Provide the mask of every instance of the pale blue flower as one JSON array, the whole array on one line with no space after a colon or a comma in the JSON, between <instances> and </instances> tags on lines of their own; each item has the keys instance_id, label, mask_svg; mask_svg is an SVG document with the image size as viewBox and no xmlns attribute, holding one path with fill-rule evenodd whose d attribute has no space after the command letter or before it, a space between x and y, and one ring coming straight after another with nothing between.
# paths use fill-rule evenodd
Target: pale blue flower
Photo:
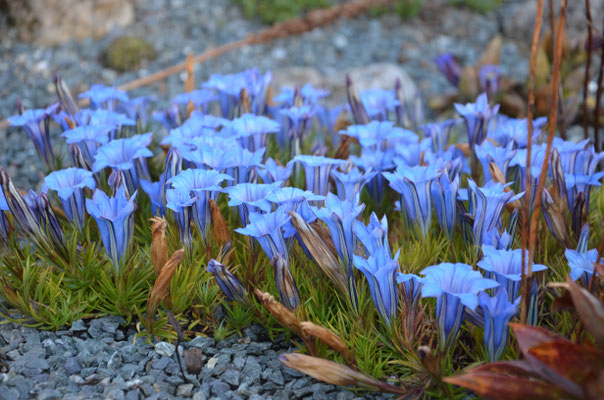
<instances>
[{"instance_id":1,"label":"pale blue flower","mask_svg":"<svg viewBox=\"0 0 604 400\"><path fill-rule=\"evenodd\" d=\"M497 282L490 279L484 279L479 271L474 271L470 265L459 263L442 263L424 269L421 273L425 276L422 291L422 297L437 297L436 309L440 334L440 346L442 350L453 343L463 320L465 307L474 311L478 305L478 293L499 286Z\"/></svg>"},{"instance_id":2,"label":"pale blue flower","mask_svg":"<svg viewBox=\"0 0 604 400\"><path fill-rule=\"evenodd\" d=\"M280 207L276 211L262 214L254 211L249 213L249 223L243 228L238 228L234 230L243 235L250 236L256 239L269 259L270 261L279 254L286 260L289 260L289 255L282 228L291 218L287 213L286 208Z\"/></svg>"},{"instance_id":3,"label":"pale blue flower","mask_svg":"<svg viewBox=\"0 0 604 400\"><path fill-rule=\"evenodd\" d=\"M573 281L581 280L584 286L587 288L594 272L594 263L598 262L599 255L597 249L592 249L584 252L580 252L570 249L566 249L565 254L570 270L570 276Z\"/></svg>"},{"instance_id":4,"label":"pale blue flower","mask_svg":"<svg viewBox=\"0 0 604 400\"><path fill-rule=\"evenodd\" d=\"M278 165L274 159L269 157L264 163L256 168L257 173L265 184L270 184L278 181L285 182L289 179L293 171L293 164L290 160L285 166Z\"/></svg>"},{"instance_id":5,"label":"pale blue flower","mask_svg":"<svg viewBox=\"0 0 604 400\"><path fill-rule=\"evenodd\" d=\"M466 123L468 136L468 140L471 149L477 144L481 144L486 137L489 124L491 119L497 115L499 108L499 104L491 108L488 103L487 94L484 93L479 95L475 103L469 103L465 105L459 104L454 105L456 110L464 119Z\"/></svg>"},{"instance_id":6,"label":"pale blue flower","mask_svg":"<svg viewBox=\"0 0 604 400\"><path fill-rule=\"evenodd\" d=\"M360 99L365 110L370 119L387 120L390 111L394 111L395 107L400 105L402 103L397 99L393 90L375 89L368 89L360 92Z\"/></svg>"},{"instance_id":7,"label":"pale blue flower","mask_svg":"<svg viewBox=\"0 0 604 400\"><path fill-rule=\"evenodd\" d=\"M79 98L89 98L93 109L105 108L106 110L114 111L117 101L124 102L128 102L129 98L125 91L112 87L105 86L100 84L95 84L88 88L90 89L78 95Z\"/></svg>"},{"instance_id":8,"label":"pale blue flower","mask_svg":"<svg viewBox=\"0 0 604 400\"><path fill-rule=\"evenodd\" d=\"M267 196L281 186L281 181L270 184L240 183L223 189L223 192L227 193L229 200L228 205L232 207L238 207L240 218L241 225L247 225L249 221L248 217L249 213L258 211L267 212L271 211L271 203L267 200Z\"/></svg>"},{"instance_id":9,"label":"pale blue flower","mask_svg":"<svg viewBox=\"0 0 604 400\"><path fill-rule=\"evenodd\" d=\"M237 301L243 303L247 302L246 298L247 292L241 282L222 264L214 259L213 259L208 262L207 269L208 272L213 274L220 288L228 299L232 301Z\"/></svg>"},{"instance_id":10,"label":"pale blue flower","mask_svg":"<svg viewBox=\"0 0 604 400\"><path fill-rule=\"evenodd\" d=\"M50 190L56 191L62 205L62 207L68 219L75 224L79 231L82 232L84 225L84 189L88 188L92 190L96 189L96 182L91 172L83 169L75 168L69 168L61 170L55 171L44 178L43 192Z\"/></svg>"},{"instance_id":11,"label":"pale blue flower","mask_svg":"<svg viewBox=\"0 0 604 400\"><path fill-rule=\"evenodd\" d=\"M370 171L363 173L356 167L352 167L348 171L344 172L337 170L332 170L331 175L336 184L338 197L343 200L353 200L357 194L361 192L364 186L374 178L378 172Z\"/></svg>"},{"instance_id":12,"label":"pale blue flower","mask_svg":"<svg viewBox=\"0 0 604 400\"><path fill-rule=\"evenodd\" d=\"M306 189L318 195L326 195L329 191L329 180L330 172L334 166L345 164L346 161L321 156L303 155L298 155L291 161L300 163L304 166L306 186Z\"/></svg>"},{"instance_id":13,"label":"pale blue flower","mask_svg":"<svg viewBox=\"0 0 604 400\"><path fill-rule=\"evenodd\" d=\"M60 135L65 138L67 144L76 144L80 149L84 158L89 165L93 164L96 156L97 150L100 146L109 143L109 134L115 127L104 125L86 125L84 126L79 126L65 131Z\"/></svg>"},{"instance_id":14,"label":"pale blue flower","mask_svg":"<svg viewBox=\"0 0 604 400\"><path fill-rule=\"evenodd\" d=\"M191 220L193 206L198 199L197 197L191 195L191 191L182 188L180 189L169 188L166 192L166 207L174 212L178 226L180 239L187 250L191 249L192 245Z\"/></svg>"},{"instance_id":15,"label":"pale blue flower","mask_svg":"<svg viewBox=\"0 0 604 400\"><path fill-rule=\"evenodd\" d=\"M128 199L123 185L117 192L115 197L109 197L105 193L98 189L94 193L92 199L86 199L86 208L89 214L94 218L97 223L102 241L106 251L114 266L118 274L123 270L124 257L130 245L134 229L134 211L137 209L134 200L136 192Z\"/></svg>"},{"instance_id":16,"label":"pale blue flower","mask_svg":"<svg viewBox=\"0 0 604 400\"><path fill-rule=\"evenodd\" d=\"M507 345L509 334L509 321L518 313L520 298L518 298L513 302L508 301L508 294L505 288L502 287L497 290L497 294L492 298L485 292L479 293L479 304L482 310L484 317L484 340L487 351L489 361L492 362L499 360Z\"/></svg>"},{"instance_id":17,"label":"pale blue flower","mask_svg":"<svg viewBox=\"0 0 604 400\"><path fill-rule=\"evenodd\" d=\"M230 128L236 132L242 143L243 147L253 152L261 148L266 147L268 135L273 134L280 131L280 125L278 122L264 116L259 116L252 114L245 114L240 117L233 120L229 125Z\"/></svg>"}]
</instances>

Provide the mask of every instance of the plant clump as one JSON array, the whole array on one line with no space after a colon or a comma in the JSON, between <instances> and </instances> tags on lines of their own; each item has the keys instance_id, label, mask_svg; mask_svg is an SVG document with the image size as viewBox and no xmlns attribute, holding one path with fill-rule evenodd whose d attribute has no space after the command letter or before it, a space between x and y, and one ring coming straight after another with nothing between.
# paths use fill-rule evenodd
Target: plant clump
<instances>
[{"instance_id":1,"label":"plant clump","mask_svg":"<svg viewBox=\"0 0 604 400\"><path fill-rule=\"evenodd\" d=\"M156 57L157 53L153 45L143 38L134 36L124 36L116 39L105 49L102 55L102 61L107 67L121 72L134 70L142 65L143 61L152 60Z\"/></svg>"}]
</instances>

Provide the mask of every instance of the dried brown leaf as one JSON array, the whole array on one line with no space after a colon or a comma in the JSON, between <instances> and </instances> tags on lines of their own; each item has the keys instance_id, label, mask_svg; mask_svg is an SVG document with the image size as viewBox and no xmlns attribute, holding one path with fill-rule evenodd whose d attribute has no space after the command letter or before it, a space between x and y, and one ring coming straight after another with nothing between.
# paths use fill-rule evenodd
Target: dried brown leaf
<instances>
[{"instance_id":1,"label":"dried brown leaf","mask_svg":"<svg viewBox=\"0 0 604 400\"><path fill-rule=\"evenodd\" d=\"M168 252L166 236L166 230L167 224L164 218L154 217L149 220L153 223L152 228L151 260L157 277L160 275L161 270L168 260Z\"/></svg>"},{"instance_id":2,"label":"dried brown leaf","mask_svg":"<svg viewBox=\"0 0 604 400\"><path fill-rule=\"evenodd\" d=\"M173 253L161 270L160 274L156 279L148 300L147 315L148 322L153 318L159 304L168 294L170 282L178 266L182 260L184 255L184 249L180 249Z\"/></svg>"},{"instance_id":3,"label":"dried brown leaf","mask_svg":"<svg viewBox=\"0 0 604 400\"><path fill-rule=\"evenodd\" d=\"M348 366L352 367L356 366L355 358L344 341L339 336L329 329L315 324L311 322L307 321L301 323L302 331L307 335L318 339L335 351L342 355Z\"/></svg>"},{"instance_id":4,"label":"dried brown leaf","mask_svg":"<svg viewBox=\"0 0 604 400\"><path fill-rule=\"evenodd\" d=\"M273 296L258 289L254 289L254 293L256 296L273 316L278 320L280 324L295 332L299 336L304 338L306 336L301 327L301 321L297 318L295 314L279 302L275 300Z\"/></svg>"},{"instance_id":5,"label":"dried brown leaf","mask_svg":"<svg viewBox=\"0 0 604 400\"><path fill-rule=\"evenodd\" d=\"M476 65L478 69L484 66L489 65L500 65L500 60L501 50L503 42L503 38L499 35L497 35L490 41L485 50L481 58Z\"/></svg>"},{"instance_id":6,"label":"dried brown leaf","mask_svg":"<svg viewBox=\"0 0 604 400\"><path fill-rule=\"evenodd\" d=\"M220 246L224 246L231 241L230 233L225 219L221 212L219 208L213 199L209 199L209 208L211 216L212 226L212 232L214 237L216 241Z\"/></svg>"},{"instance_id":7,"label":"dried brown leaf","mask_svg":"<svg viewBox=\"0 0 604 400\"><path fill-rule=\"evenodd\" d=\"M600 349L604 349L604 303L580 286L567 277L566 281L568 292L572 299L576 312L588 331L593 335L597 342Z\"/></svg>"}]
</instances>

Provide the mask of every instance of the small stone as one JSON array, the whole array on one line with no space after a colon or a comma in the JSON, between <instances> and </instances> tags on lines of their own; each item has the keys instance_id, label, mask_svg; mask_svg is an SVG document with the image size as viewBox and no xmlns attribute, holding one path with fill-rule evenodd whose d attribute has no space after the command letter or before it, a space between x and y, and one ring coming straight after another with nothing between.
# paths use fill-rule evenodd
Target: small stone
<instances>
[{"instance_id":1,"label":"small stone","mask_svg":"<svg viewBox=\"0 0 604 400\"><path fill-rule=\"evenodd\" d=\"M206 394L202 391L200 390L193 395L192 399L195 400L207 400L207 398Z\"/></svg>"},{"instance_id":2,"label":"small stone","mask_svg":"<svg viewBox=\"0 0 604 400\"><path fill-rule=\"evenodd\" d=\"M18 399L20 394L19 395L19 391L15 388L10 388L12 389L4 390L0 390L0 400L11 400Z\"/></svg>"},{"instance_id":3,"label":"small stone","mask_svg":"<svg viewBox=\"0 0 604 400\"><path fill-rule=\"evenodd\" d=\"M139 400L142 396L140 390L136 389L134 390L128 391L125 397L125 400Z\"/></svg>"},{"instance_id":4,"label":"small stone","mask_svg":"<svg viewBox=\"0 0 604 400\"><path fill-rule=\"evenodd\" d=\"M333 39L333 43L334 45L337 49L341 49L345 48L348 44L348 40L345 35L340 34L336 34Z\"/></svg>"},{"instance_id":5,"label":"small stone","mask_svg":"<svg viewBox=\"0 0 604 400\"><path fill-rule=\"evenodd\" d=\"M76 357L71 357L66 360L64 367L67 372L71 375L79 373L81 371L81 367Z\"/></svg>"},{"instance_id":6,"label":"small stone","mask_svg":"<svg viewBox=\"0 0 604 400\"><path fill-rule=\"evenodd\" d=\"M84 323L81 319L77 319L79 320L74 321L71 326L69 330L73 333L86 331L87 329Z\"/></svg>"},{"instance_id":7,"label":"small stone","mask_svg":"<svg viewBox=\"0 0 604 400\"><path fill-rule=\"evenodd\" d=\"M213 338L207 337L197 336L187 344L191 347L195 347L199 348L203 350L208 347L213 346L214 346L216 342Z\"/></svg>"},{"instance_id":8,"label":"small stone","mask_svg":"<svg viewBox=\"0 0 604 400\"><path fill-rule=\"evenodd\" d=\"M170 364L171 360L171 359L167 357L163 357L159 359L152 362L152 364L151 364L153 369L163 370L164 369Z\"/></svg>"},{"instance_id":9,"label":"small stone","mask_svg":"<svg viewBox=\"0 0 604 400\"><path fill-rule=\"evenodd\" d=\"M233 387L238 387L240 382L240 375L239 371L232 369L228 369L222 374L221 379L222 379L226 382Z\"/></svg>"},{"instance_id":10,"label":"small stone","mask_svg":"<svg viewBox=\"0 0 604 400\"><path fill-rule=\"evenodd\" d=\"M354 398L355 398L355 394L353 392L347 391L340 391L336 396L336 400L350 400Z\"/></svg>"},{"instance_id":11,"label":"small stone","mask_svg":"<svg viewBox=\"0 0 604 400\"><path fill-rule=\"evenodd\" d=\"M177 387L176 394L176 396L183 397L190 397L192 393L194 386L193 384L182 384Z\"/></svg>"},{"instance_id":12,"label":"small stone","mask_svg":"<svg viewBox=\"0 0 604 400\"><path fill-rule=\"evenodd\" d=\"M107 363L107 368L114 370L118 369L122 366L123 362L123 358L119 352L115 351L110 358Z\"/></svg>"},{"instance_id":13,"label":"small stone","mask_svg":"<svg viewBox=\"0 0 604 400\"><path fill-rule=\"evenodd\" d=\"M81 376L77 375L73 375L69 376L69 381L70 381L78 385L81 385L85 383L85 381Z\"/></svg>"},{"instance_id":14,"label":"small stone","mask_svg":"<svg viewBox=\"0 0 604 400\"><path fill-rule=\"evenodd\" d=\"M123 400L125 399L125 395L123 391L122 390L117 388L113 388L108 391L106 395L105 399L110 400Z\"/></svg>"},{"instance_id":15,"label":"small stone","mask_svg":"<svg viewBox=\"0 0 604 400\"><path fill-rule=\"evenodd\" d=\"M167 342L160 342L155 345L155 350L157 354L167 357L171 357L174 354L175 350L175 346Z\"/></svg>"},{"instance_id":16,"label":"small stone","mask_svg":"<svg viewBox=\"0 0 604 400\"><path fill-rule=\"evenodd\" d=\"M62 397L61 393L57 390L53 389L44 389L39 393L37 398L40 400L58 400L62 398Z\"/></svg>"},{"instance_id":17,"label":"small stone","mask_svg":"<svg viewBox=\"0 0 604 400\"><path fill-rule=\"evenodd\" d=\"M214 380L210 385L213 394L221 399L227 391L230 391L230 388L228 384L224 382L219 380Z\"/></svg>"}]
</instances>

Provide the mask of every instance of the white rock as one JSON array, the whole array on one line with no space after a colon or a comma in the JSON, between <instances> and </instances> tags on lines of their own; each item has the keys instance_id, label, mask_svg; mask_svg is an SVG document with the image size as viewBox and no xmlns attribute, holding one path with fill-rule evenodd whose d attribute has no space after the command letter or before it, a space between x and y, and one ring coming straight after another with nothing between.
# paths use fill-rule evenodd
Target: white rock
<instances>
[{"instance_id":1,"label":"white rock","mask_svg":"<svg viewBox=\"0 0 604 400\"><path fill-rule=\"evenodd\" d=\"M175 346L167 342L160 342L155 345L155 349L156 353L163 356L170 357L174 354L175 350Z\"/></svg>"}]
</instances>

